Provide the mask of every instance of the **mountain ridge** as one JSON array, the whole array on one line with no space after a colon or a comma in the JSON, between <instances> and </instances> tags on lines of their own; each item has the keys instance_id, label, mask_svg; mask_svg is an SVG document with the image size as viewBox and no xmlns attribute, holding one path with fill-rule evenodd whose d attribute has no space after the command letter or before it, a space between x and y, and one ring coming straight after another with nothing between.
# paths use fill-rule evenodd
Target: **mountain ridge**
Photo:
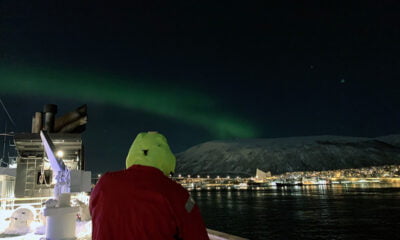
<instances>
[{"instance_id":1,"label":"mountain ridge","mask_svg":"<svg viewBox=\"0 0 400 240\"><path fill-rule=\"evenodd\" d=\"M245 176L250 176L254 175L257 168L276 174L293 171L316 171L377 166L391 164L400 164L400 135L391 135L372 138L323 135L321 136L289 137L285 138L254 139L216 140L203 143L194 146L181 153L176 154L177 158L177 166L176 173L185 174L209 174L214 175L233 174Z\"/></svg>"}]
</instances>

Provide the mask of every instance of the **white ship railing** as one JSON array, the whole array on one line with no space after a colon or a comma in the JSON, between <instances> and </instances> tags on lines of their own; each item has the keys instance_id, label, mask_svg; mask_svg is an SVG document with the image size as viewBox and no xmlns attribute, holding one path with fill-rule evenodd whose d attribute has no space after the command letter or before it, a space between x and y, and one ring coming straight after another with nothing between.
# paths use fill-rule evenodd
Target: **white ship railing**
<instances>
[{"instance_id":1,"label":"white ship railing","mask_svg":"<svg viewBox=\"0 0 400 240\"><path fill-rule=\"evenodd\" d=\"M209 229L207 229L208 237L209 235L210 240L249 240L247 239L236 236L221 232Z\"/></svg>"}]
</instances>

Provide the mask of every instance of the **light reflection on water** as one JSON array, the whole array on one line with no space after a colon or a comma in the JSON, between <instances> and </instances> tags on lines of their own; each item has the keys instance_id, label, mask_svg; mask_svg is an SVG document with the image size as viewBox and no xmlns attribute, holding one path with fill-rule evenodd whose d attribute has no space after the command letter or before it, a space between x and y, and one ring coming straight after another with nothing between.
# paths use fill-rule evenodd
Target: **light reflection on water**
<instances>
[{"instance_id":1,"label":"light reflection on water","mask_svg":"<svg viewBox=\"0 0 400 240\"><path fill-rule=\"evenodd\" d=\"M193 197L199 205L206 223L209 228L245 237L251 239L399 239L400 233L400 185L372 183L374 184L355 184L337 185L270 188L259 191L226 191L206 191L192 192Z\"/></svg>"}]
</instances>

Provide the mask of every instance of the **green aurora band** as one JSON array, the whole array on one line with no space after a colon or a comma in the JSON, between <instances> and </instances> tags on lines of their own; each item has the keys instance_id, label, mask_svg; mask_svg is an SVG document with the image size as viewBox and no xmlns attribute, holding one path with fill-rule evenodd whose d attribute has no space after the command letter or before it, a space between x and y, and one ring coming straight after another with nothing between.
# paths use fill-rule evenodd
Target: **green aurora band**
<instances>
[{"instance_id":1,"label":"green aurora band","mask_svg":"<svg viewBox=\"0 0 400 240\"><path fill-rule=\"evenodd\" d=\"M138 110L162 116L176 119L183 122L200 126L208 130L212 136L219 138L239 137L240 138L250 138L256 136L256 129L250 124L243 119L220 113L216 109L216 101L200 93L168 85L145 83L137 81L122 81L123 77L109 75L109 76L67 71L57 71L49 69L17 68L12 68L0 67L0 93L8 93L27 96L38 95L44 96L59 97L66 99L78 99L82 101L87 101L110 104L120 107Z\"/></svg>"}]
</instances>

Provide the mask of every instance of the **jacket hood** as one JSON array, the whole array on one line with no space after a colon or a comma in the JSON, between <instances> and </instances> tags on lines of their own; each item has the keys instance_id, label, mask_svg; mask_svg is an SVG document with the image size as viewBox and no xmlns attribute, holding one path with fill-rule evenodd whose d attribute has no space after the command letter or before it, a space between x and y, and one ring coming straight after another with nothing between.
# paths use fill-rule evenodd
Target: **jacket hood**
<instances>
[{"instance_id":1,"label":"jacket hood","mask_svg":"<svg viewBox=\"0 0 400 240\"><path fill-rule=\"evenodd\" d=\"M171 151L166 138L162 134L155 132L142 132L137 135L131 146L128 154L126 160L126 169L134 165L140 165L154 167L160 170L167 176L175 171L176 161L175 157Z\"/></svg>"}]
</instances>

